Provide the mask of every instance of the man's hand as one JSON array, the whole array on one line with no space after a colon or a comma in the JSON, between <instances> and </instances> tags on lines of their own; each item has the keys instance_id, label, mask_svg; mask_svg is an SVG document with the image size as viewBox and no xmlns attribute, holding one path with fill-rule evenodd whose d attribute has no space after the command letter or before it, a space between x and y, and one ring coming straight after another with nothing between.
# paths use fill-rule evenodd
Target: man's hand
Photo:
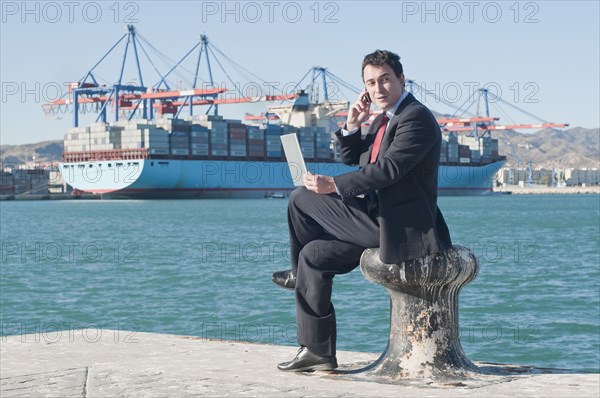
<instances>
[{"instance_id":1,"label":"man's hand","mask_svg":"<svg viewBox=\"0 0 600 398\"><path fill-rule=\"evenodd\" d=\"M336 192L336 189L333 177L329 176L314 174L308 172L305 174L303 179L305 187L309 190L321 194L327 194L331 193Z\"/></svg>"},{"instance_id":2,"label":"man's hand","mask_svg":"<svg viewBox=\"0 0 600 398\"><path fill-rule=\"evenodd\" d=\"M350 131L360 128L361 124L367 120L370 114L370 110L371 102L368 98L366 88L360 94L358 99L349 110L346 125L347 130Z\"/></svg>"}]
</instances>

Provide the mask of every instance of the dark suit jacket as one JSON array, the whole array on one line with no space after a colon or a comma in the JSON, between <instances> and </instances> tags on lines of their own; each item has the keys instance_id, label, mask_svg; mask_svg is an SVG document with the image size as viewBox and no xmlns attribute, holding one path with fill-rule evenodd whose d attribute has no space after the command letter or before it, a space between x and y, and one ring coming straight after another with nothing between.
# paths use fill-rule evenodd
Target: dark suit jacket
<instances>
[{"instance_id":1,"label":"dark suit jacket","mask_svg":"<svg viewBox=\"0 0 600 398\"><path fill-rule=\"evenodd\" d=\"M397 109L383 138L377 161L370 164L369 160L376 133L383 115L377 116L364 139L359 132L348 136L342 136L341 131L335 132L340 143L342 160L345 164L361 166L359 170L334 177L338 191L344 200L350 200L358 195L366 194L378 212L378 219L380 227L380 258L382 262L392 264L410 260L446 249L451 245L450 233L437 204L438 165L440 156L441 132L438 124L431 112L409 93Z\"/></svg>"}]
</instances>

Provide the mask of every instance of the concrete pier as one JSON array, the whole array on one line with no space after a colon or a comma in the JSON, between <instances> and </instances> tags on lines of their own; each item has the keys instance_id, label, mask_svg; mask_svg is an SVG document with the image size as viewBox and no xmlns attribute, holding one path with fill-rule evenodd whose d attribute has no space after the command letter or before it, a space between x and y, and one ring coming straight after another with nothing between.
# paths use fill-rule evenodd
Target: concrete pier
<instances>
[{"instance_id":1,"label":"concrete pier","mask_svg":"<svg viewBox=\"0 0 600 398\"><path fill-rule=\"evenodd\" d=\"M278 371L275 366L279 362L291 359L296 353L296 347L211 340L193 337L109 330L66 330L59 333L4 336L0 343L0 397L161 397L184 396L341 397L598 397L600 393L600 375L559 370L477 363L480 368L496 368L504 370L504 374L482 375L472 379L451 380L405 379L394 384L354 380L343 371L363 366L377 358L377 354L350 352L338 352L340 372L291 373Z\"/></svg>"}]
</instances>

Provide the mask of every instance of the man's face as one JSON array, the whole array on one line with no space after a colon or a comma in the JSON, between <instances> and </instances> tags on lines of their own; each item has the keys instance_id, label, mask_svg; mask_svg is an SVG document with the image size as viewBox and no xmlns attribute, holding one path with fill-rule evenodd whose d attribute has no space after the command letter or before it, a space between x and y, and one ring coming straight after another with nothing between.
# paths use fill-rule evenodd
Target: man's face
<instances>
[{"instance_id":1,"label":"man's face","mask_svg":"<svg viewBox=\"0 0 600 398\"><path fill-rule=\"evenodd\" d=\"M363 69L363 79L365 83L366 89L372 101L376 106L386 112L392 105L396 103L402 95L404 90L404 76L397 77L391 67L387 65L380 66L368 65Z\"/></svg>"}]
</instances>

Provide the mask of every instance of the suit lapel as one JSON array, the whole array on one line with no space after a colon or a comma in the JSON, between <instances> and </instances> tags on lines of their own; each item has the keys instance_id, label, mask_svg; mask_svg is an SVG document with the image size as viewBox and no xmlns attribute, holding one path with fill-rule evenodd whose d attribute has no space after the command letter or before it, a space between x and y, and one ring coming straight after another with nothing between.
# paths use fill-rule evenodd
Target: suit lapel
<instances>
[{"instance_id":1,"label":"suit lapel","mask_svg":"<svg viewBox=\"0 0 600 398\"><path fill-rule=\"evenodd\" d=\"M380 149L380 154L385 154L392 142L395 136L395 132L400 119L400 115L405 108L416 99L414 97L410 92L402 102L389 122L389 125L384 135Z\"/></svg>"}]
</instances>

